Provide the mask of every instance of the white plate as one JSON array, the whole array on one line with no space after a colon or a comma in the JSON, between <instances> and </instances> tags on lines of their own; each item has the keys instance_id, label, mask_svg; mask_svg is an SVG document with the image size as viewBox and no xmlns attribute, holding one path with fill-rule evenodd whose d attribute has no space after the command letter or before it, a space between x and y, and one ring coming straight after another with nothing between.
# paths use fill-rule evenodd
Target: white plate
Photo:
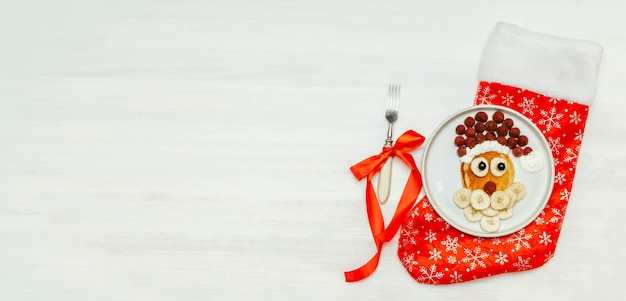
<instances>
[{"instance_id":1,"label":"white plate","mask_svg":"<svg viewBox=\"0 0 626 301\"><path fill-rule=\"evenodd\" d=\"M554 180L554 164L549 145L540 131L534 124L525 117L517 112L501 106L482 105L466 108L450 116L438 127L428 141L423 158L422 165L425 192L433 207L440 216L453 227L465 233L481 237L498 237L513 233L523 228L533 221L543 210L551 194ZM456 125L463 124L466 117L470 116L474 117L477 112L482 111L486 112L491 120L492 113L499 110L514 121L514 126L520 128L522 135L526 135L530 139L528 144L539 157L543 159L544 167L536 173L529 173L522 169L518 157L510 156L515 167L515 182L521 182L526 188L526 196L514 205L514 215L507 220L502 220L498 231L491 233L483 231L479 222L471 222L466 219L462 209L455 205L452 196L458 189L463 188L460 171L460 162L454 142Z\"/></svg>"}]
</instances>

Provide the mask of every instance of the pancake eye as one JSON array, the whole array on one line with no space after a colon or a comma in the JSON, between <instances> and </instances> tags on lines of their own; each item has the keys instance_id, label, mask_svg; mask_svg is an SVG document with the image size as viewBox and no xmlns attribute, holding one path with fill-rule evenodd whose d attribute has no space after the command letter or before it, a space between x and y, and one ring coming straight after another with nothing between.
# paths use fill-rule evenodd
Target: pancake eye
<instances>
[{"instance_id":1,"label":"pancake eye","mask_svg":"<svg viewBox=\"0 0 626 301\"><path fill-rule=\"evenodd\" d=\"M502 158L493 158L491 162L491 169L490 167L491 172L494 176L499 177L505 174L508 168L506 161Z\"/></svg>"},{"instance_id":2,"label":"pancake eye","mask_svg":"<svg viewBox=\"0 0 626 301\"><path fill-rule=\"evenodd\" d=\"M471 164L471 170L476 176L480 177L484 177L489 171L489 167L488 163L486 159L482 157L478 157L473 160L470 164Z\"/></svg>"}]
</instances>

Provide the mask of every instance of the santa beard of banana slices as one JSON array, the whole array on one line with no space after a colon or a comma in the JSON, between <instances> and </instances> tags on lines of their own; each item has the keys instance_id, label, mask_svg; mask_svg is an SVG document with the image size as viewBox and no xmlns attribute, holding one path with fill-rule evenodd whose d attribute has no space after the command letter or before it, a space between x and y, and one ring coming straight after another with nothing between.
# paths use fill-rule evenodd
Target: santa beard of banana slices
<instances>
[{"instance_id":1,"label":"santa beard of banana slices","mask_svg":"<svg viewBox=\"0 0 626 301\"><path fill-rule=\"evenodd\" d=\"M513 208L517 202L524 198L526 191L522 183L514 182L515 168L507 153L496 151L487 151L472 158L469 163L461 162L461 172L463 187L454 193L453 200L458 207L464 210L464 217L471 222L480 222L481 229L490 233L497 232L500 227L500 221L510 218L514 212Z\"/></svg>"}]
</instances>

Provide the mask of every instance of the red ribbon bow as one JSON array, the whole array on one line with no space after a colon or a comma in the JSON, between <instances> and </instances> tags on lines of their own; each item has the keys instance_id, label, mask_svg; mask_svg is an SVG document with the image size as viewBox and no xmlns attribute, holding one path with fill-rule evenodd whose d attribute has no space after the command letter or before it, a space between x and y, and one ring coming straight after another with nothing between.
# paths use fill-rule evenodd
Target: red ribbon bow
<instances>
[{"instance_id":1,"label":"red ribbon bow","mask_svg":"<svg viewBox=\"0 0 626 301\"><path fill-rule=\"evenodd\" d=\"M372 274L378 266L383 244L390 241L395 235L401 225L403 219L418 197L422 187L422 178L413 158L409 152L417 148L423 144L425 139L422 135L414 131L410 130L400 136L393 147L384 147L381 154L370 157L358 163L350 168L354 176L360 180L367 176L366 195L366 203L368 218L371 230L377 250L377 252L366 264L355 270L344 273L346 282L353 282L361 280ZM386 229L381 209L374 189L371 181L373 177L382 167L388 159L395 156L399 157L411 169L410 174L392 219Z\"/></svg>"}]
</instances>

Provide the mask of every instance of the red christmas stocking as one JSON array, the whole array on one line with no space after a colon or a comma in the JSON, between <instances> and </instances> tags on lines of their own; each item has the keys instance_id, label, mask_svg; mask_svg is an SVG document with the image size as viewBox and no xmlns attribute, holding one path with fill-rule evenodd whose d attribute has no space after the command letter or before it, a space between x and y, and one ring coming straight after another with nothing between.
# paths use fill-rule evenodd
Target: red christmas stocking
<instances>
[{"instance_id":1,"label":"red christmas stocking","mask_svg":"<svg viewBox=\"0 0 626 301\"><path fill-rule=\"evenodd\" d=\"M503 106L519 112L535 124L547 141L554 163L553 188L546 205L536 219L520 230L504 236L488 238L470 235L456 229L439 216L427 198L422 199L407 215L401 229L398 254L401 261L411 276L421 283L444 284L467 281L509 272L523 271L539 267L553 257L571 192L578 158L589 108L594 98L597 74L602 54L602 47L595 43L561 38L527 31L506 23L500 23L496 27L485 48L479 72L479 85L474 105L490 104ZM508 147L515 156L521 157L533 152L527 145L522 133L511 128L501 140L497 132L498 124L504 125L501 116L475 116L460 133L473 137L473 141L450 141L452 152L457 142L459 157L472 156L475 142L490 141ZM492 119L496 121L491 137L480 136L475 132L488 133L479 123L485 125ZM497 193L487 184L479 187L493 196ZM482 168L478 162L470 167L480 172ZM491 164L491 171L498 172L497 165ZM476 203L479 207L480 198L475 197Z\"/></svg>"}]
</instances>

